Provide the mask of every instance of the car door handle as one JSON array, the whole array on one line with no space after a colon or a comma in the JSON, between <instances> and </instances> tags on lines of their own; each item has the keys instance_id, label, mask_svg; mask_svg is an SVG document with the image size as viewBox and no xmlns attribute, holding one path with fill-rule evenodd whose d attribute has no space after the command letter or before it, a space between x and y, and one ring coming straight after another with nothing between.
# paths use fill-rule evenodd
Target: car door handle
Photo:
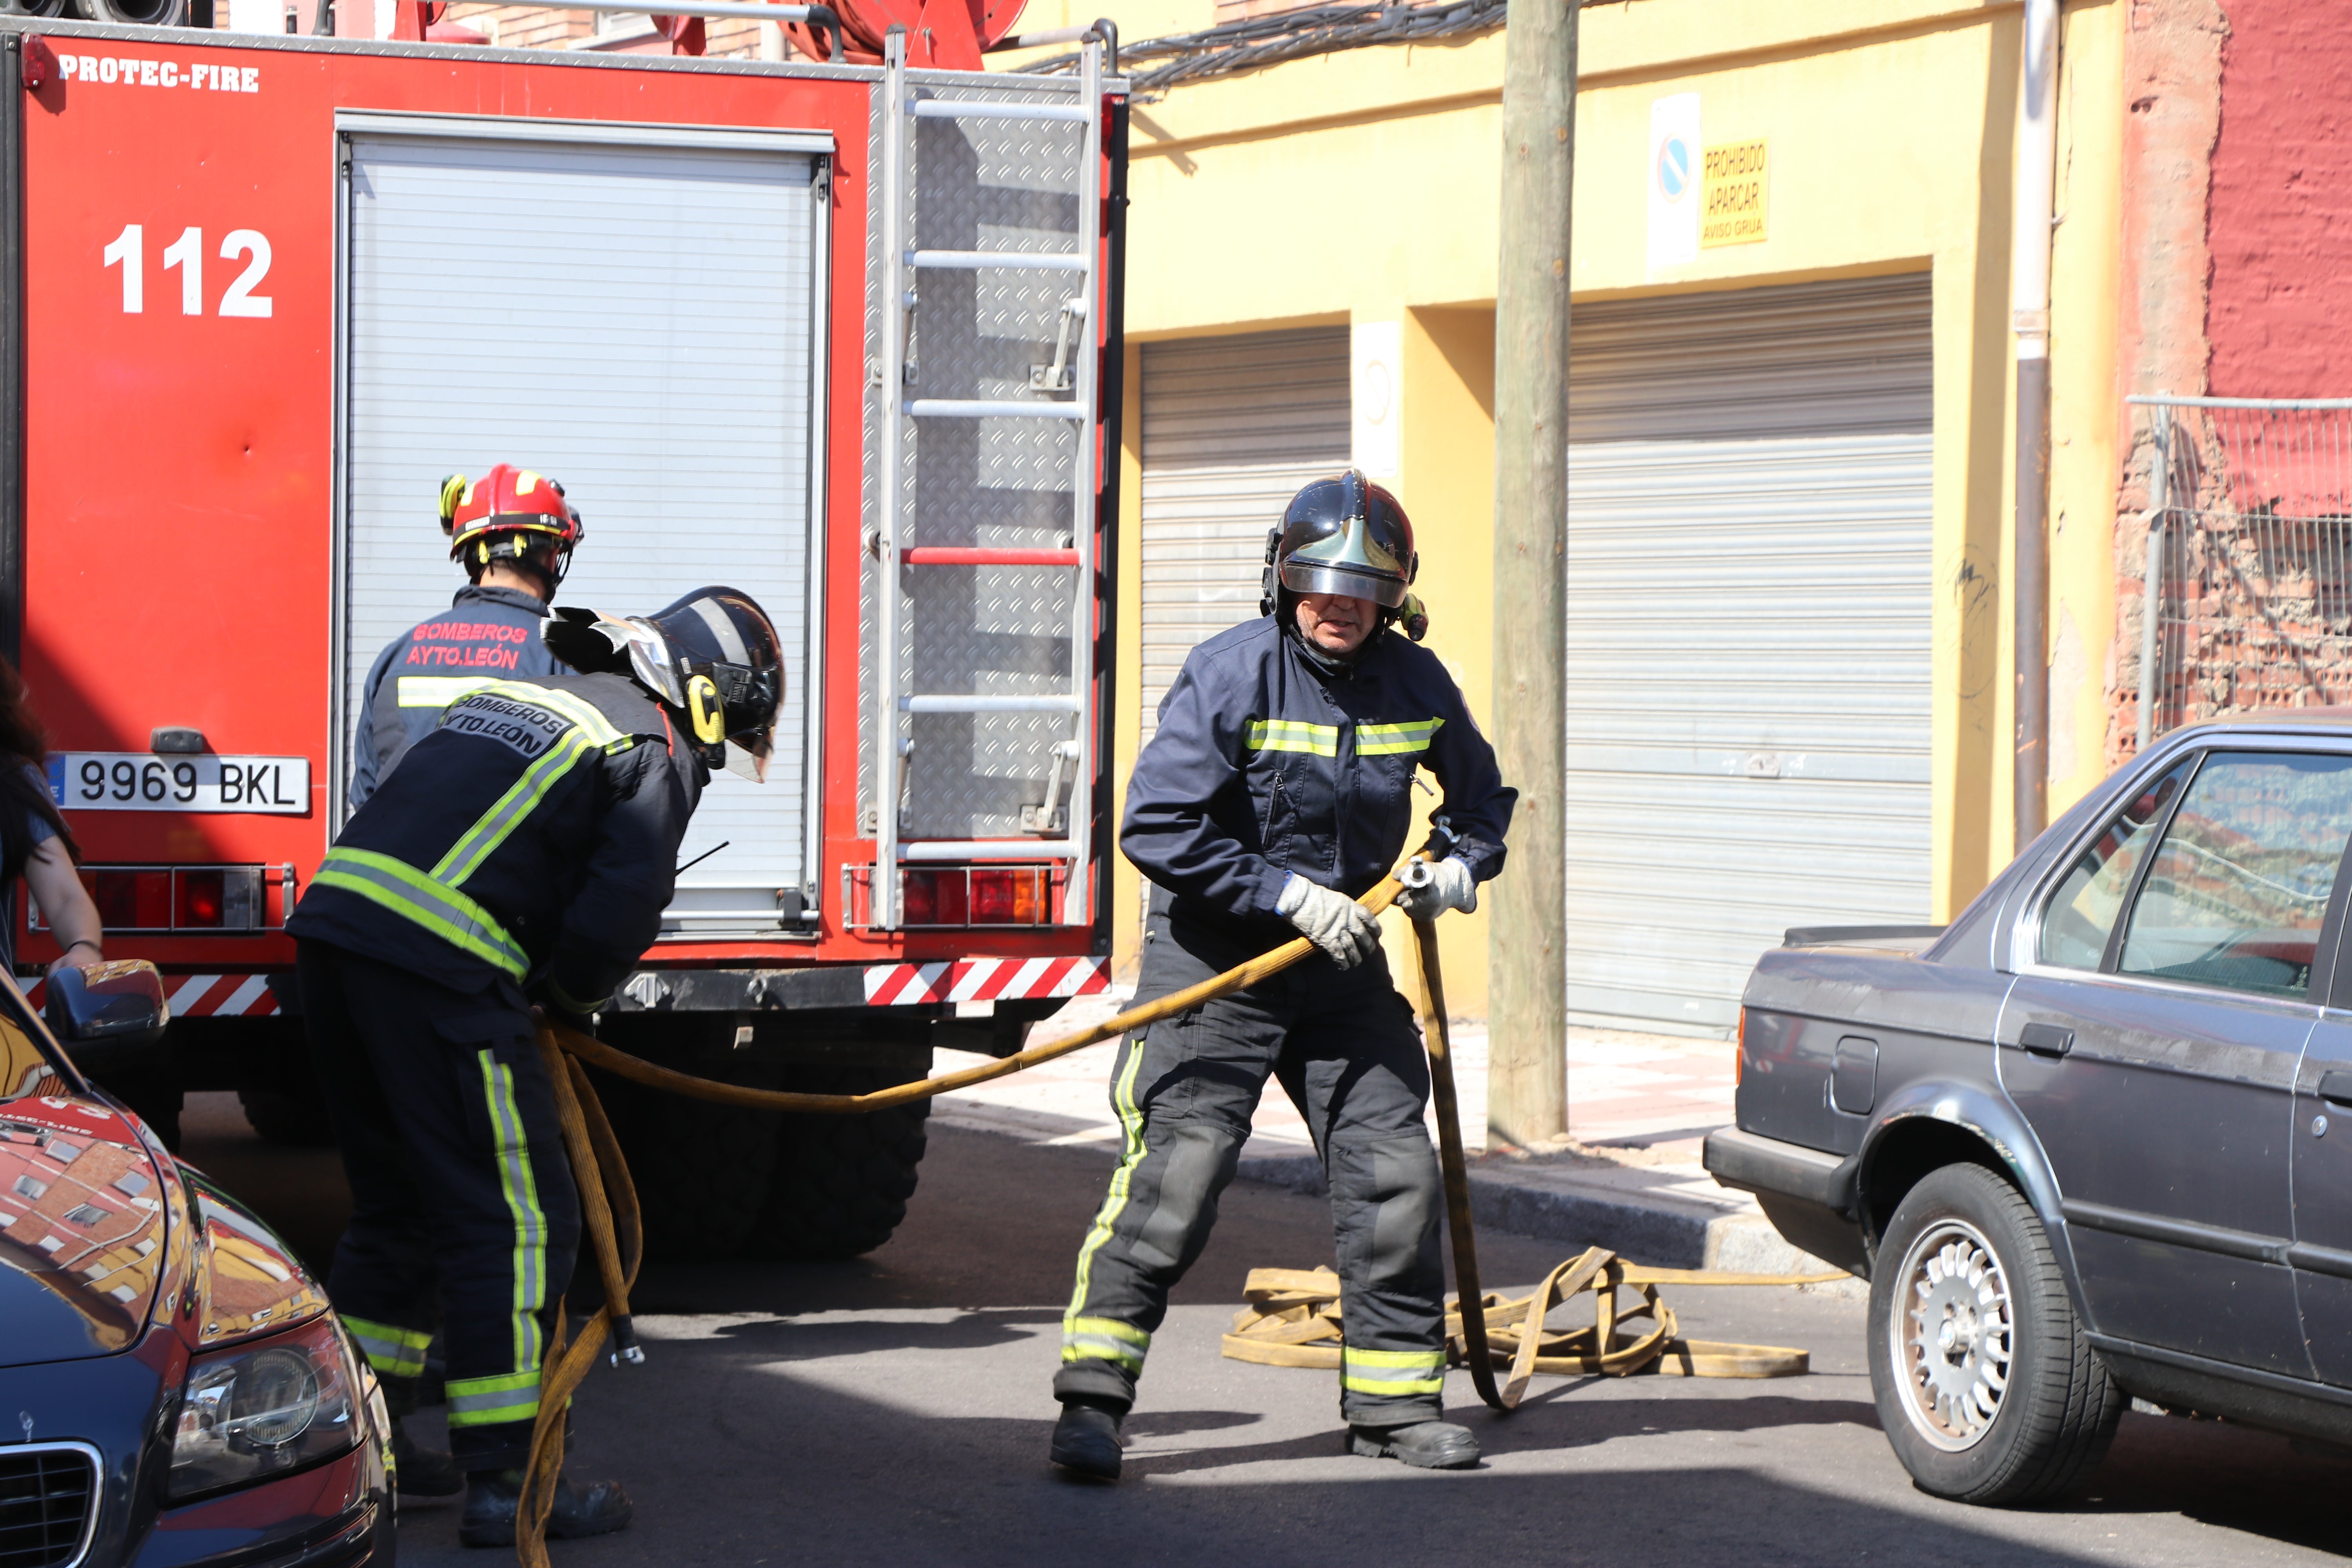
<instances>
[{"instance_id":1,"label":"car door handle","mask_svg":"<svg viewBox=\"0 0 2352 1568\"><path fill-rule=\"evenodd\" d=\"M2321 1099L2331 1104L2352 1109L2352 1071L2334 1069L2326 1072L2320 1078L2317 1091Z\"/></svg>"},{"instance_id":2,"label":"car door handle","mask_svg":"<svg viewBox=\"0 0 2352 1568\"><path fill-rule=\"evenodd\" d=\"M2030 1053L2053 1057L2064 1057L2070 1053L2074 1043L2074 1031L2064 1026L2043 1023L2029 1023L2021 1029L2020 1046Z\"/></svg>"}]
</instances>

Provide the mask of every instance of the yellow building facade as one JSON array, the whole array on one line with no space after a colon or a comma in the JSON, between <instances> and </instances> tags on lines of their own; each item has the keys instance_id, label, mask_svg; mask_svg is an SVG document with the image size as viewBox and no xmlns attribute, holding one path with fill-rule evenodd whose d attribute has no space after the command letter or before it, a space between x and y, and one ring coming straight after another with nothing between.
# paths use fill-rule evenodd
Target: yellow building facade
<instances>
[{"instance_id":1,"label":"yellow building facade","mask_svg":"<svg viewBox=\"0 0 2352 1568\"><path fill-rule=\"evenodd\" d=\"M2010 583L2014 365L2010 320L2011 155L2016 128L2021 11L2015 0L1609 0L1581 8L1571 272L1579 320L1638 319L1643 301L1809 287L1822 300L1885 279L1916 301L1921 510L1899 608L1920 648L1917 766L1905 776L1918 856L1915 918L1947 921L2008 860L2011 843ZM1433 646L1486 718L1499 638L1491 622L1493 329L1505 37L1499 29L1465 39L1332 52L1139 97L1132 116L1117 775L1122 784L1147 729L1147 574L1170 570L1144 548L1146 497L1158 346L1247 335L1344 328L1352 347L1353 454L1361 454L1370 397L1387 427L1370 437L1418 530ZM2051 808L2053 816L2106 773L2108 650L2116 644L2115 494L2128 427L2115 368L2126 0L2079 0L2063 7L2053 312ZM1444 927L1455 1009L1483 1013L1487 931L1477 915ZM1212 0L1109 5L1127 41L1202 30L1219 19ZM1703 214L1698 245L1660 244L1654 209L1678 158ZM1137 953L1142 888L1122 861L1116 895L1121 965ZM1024 28L1088 21L1103 5L1033 0ZM1748 771L1770 779L1806 759L1758 753ZM1236 563L1230 619L1255 612ZM1685 126L1682 152L1662 151L1660 124ZM1571 466L1571 520L1586 482ZM1715 655L1727 682L1741 661ZM1718 1007L1689 1026L1721 1027Z\"/></svg>"}]
</instances>

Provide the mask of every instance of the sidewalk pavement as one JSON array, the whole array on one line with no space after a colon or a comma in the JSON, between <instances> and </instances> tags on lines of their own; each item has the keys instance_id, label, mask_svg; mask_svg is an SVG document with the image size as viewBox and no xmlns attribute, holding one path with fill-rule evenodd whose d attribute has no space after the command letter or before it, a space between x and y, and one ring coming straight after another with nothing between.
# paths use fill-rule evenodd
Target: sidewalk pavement
<instances>
[{"instance_id":1,"label":"sidewalk pavement","mask_svg":"<svg viewBox=\"0 0 2352 1568\"><path fill-rule=\"evenodd\" d=\"M1784 1273L1826 1271L1831 1268L1781 1241L1748 1194L1718 1186L1698 1163L1705 1134L1734 1120L1734 1045L1727 1042L1571 1026L1568 1043L1571 1147L1538 1155L1486 1152L1487 1041L1484 1024L1463 1021L1451 1029L1475 1225L1580 1247L1596 1243L1653 1266ZM1034 1144L1097 1149L1115 1158L1123 1134L1107 1099L1115 1040L934 1100L933 1116L950 1125L1019 1138ZM1240 1177L1318 1194L1324 1180L1304 1121L1277 1084L1269 1083L1240 1159ZM1030 1034L1032 1046L1073 1035L1126 1006L1124 994L1077 999ZM983 1064L987 1057L940 1050L935 1075ZM1859 1280L1820 1288L1860 1291Z\"/></svg>"}]
</instances>

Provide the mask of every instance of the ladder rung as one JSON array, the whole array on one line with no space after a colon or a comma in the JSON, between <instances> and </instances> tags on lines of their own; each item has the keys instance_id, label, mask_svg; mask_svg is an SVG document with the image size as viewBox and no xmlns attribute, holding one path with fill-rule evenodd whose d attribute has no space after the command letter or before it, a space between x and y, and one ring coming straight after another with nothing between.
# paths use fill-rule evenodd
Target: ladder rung
<instances>
[{"instance_id":1,"label":"ladder rung","mask_svg":"<svg viewBox=\"0 0 2352 1568\"><path fill-rule=\"evenodd\" d=\"M898 703L901 711L915 713L999 712L1075 712L1082 710L1081 698L1066 695L1046 695L1026 696L941 694L902 696Z\"/></svg>"},{"instance_id":2,"label":"ladder rung","mask_svg":"<svg viewBox=\"0 0 2352 1568\"><path fill-rule=\"evenodd\" d=\"M951 399L912 399L904 404L905 413L913 417L1027 417L1084 420L1089 412L1084 405L1070 400L1028 402Z\"/></svg>"},{"instance_id":3,"label":"ladder rung","mask_svg":"<svg viewBox=\"0 0 2352 1568\"><path fill-rule=\"evenodd\" d=\"M979 270L992 268L1085 271L1090 259L1083 253L1032 253L940 250L910 250L905 253L907 265L919 268Z\"/></svg>"},{"instance_id":4,"label":"ladder rung","mask_svg":"<svg viewBox=\"0 0 2352 1568\"><path fill-rule=\"evenodd\" d=\"M995 119L1089 123L1092 110L1083 106L929 99L913 100L909 106L912 116L918 119Z\"/></svg>"},{"instance_id":5,"label":"ladder rung","mask_svg":"<svg viewBox=\"0 0 2352 1568\"><path fill-rule=\"evenodd\" d=\"M1018 566L1075 566L1080 563L1078 552L1074 549L921 546L904 549L899 558L908 564L927 565Z\"/></svg>"},{"instance_id":6,"label":"ladder rung","mask_svg":"<svg viewBox=\"0 0 2352 1568\"><path fill-rule=\"evenodd\" d=\"M1074 859L1078 849L1071 840L929 840L900 844L899 858L902 861L929 861L1001 859Z\"/></svg>"}]
</instances>

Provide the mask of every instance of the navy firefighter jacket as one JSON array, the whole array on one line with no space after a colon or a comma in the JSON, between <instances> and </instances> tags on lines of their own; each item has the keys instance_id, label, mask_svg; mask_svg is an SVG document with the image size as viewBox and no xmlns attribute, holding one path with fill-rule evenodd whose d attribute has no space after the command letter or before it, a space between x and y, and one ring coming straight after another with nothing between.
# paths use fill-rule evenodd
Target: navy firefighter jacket
<instances>
[{"instance_id":1,"label":"navy firefighter jacket","mask_svg":"<svg viewBox=\"0 0 2352 1568\"><path fill-rule=\"evenodd\" d=\"M1502 784L1494 752L1435 654L1392 630L1381 630L1350 665L1318 660L1272 616L1259 616L1195 647L1160 704L1159 728L1133 768L1120 840L1125 855L1161 890L1153 906L1286 930L1276 905L1290 873L1359 897L1397 865L1411 826L1413 773L1427 765L1443 789L1443 810L1461 841L1454 851L1482 882L1500 872L1517 792Z\"/></svg>"},{"instance_id":2,"label":"navy firefighter jacket","mask_svg":"<svg viewBox=\"0 0 2352 1568\"><path fill-rule=\"evenodd\" d=\"M538 628L550 611L538 597L518 589L468 585L457 591L451 610L426 619L381 650L369 671L354 741L349 801L352 810L362 806L409 749L436 728L444 708L488 680L570 673L543 645Z\"/></svg>"},{"instance_id":3,"label":"navy firefighter jacket","mask_svg":"<svg viewBox=\"0 0 2352 1568\"><path fill-rule=\"evenodd\" d=\"M673 730L666 710L623 675L595 674L492 682L456 701L340 833L285 929L291 934L363 954L463 993L477 994L506 980L572 1013L586 1013L603 1002L658 934L660 915L672 898L677 849L709 776L702 763Z\"/></svg>"}]
</instances>

